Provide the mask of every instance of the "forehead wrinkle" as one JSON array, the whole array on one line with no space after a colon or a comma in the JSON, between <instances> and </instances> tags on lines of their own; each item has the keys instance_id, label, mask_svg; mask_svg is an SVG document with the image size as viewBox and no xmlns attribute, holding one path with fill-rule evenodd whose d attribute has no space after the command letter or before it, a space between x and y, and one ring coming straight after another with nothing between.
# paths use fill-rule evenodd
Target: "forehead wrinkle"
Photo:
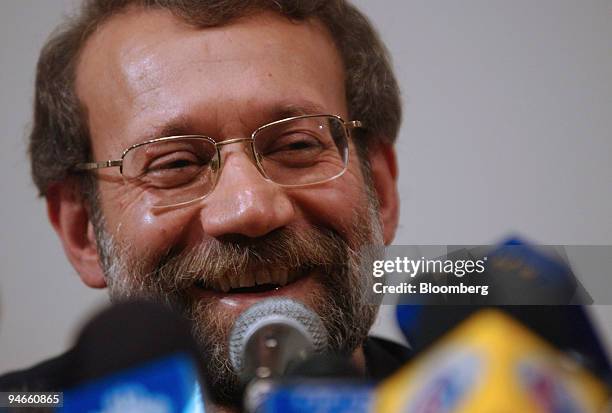
<instances>
[{"instance_id":1,"label":"forehead wrinkle","mask_svg":"<svg viewBox=\"0 0 612 413\"><path fill-rule=\"evenodd\" d=\"M214 95L218 102L236 101L238 112L248 113L247 100L254 99L258 111L275 103L266 101L270 97L275 99L280 96L276 91L283 86L295 100L307 98L318 102L321 91L328 88L316 75L319 71L333 66L332 61L342 62L336 49L326 54L325 67L304 65L295 50L311 51L320 44L310 38L330 37L317 21L297 25L288 21L281 27L258 25L257 29L267 33L267 38L255 48L246 37L253 28L252 22L244 27L237 23L247 22L250 18L218 27L200 29L185 25L167 24L181 21L166 14L161 16L151 9L127 20L126 16L113 17L107 24L124 24L120 29L114 26L104 33L104 26L94 35L99 37L86 46L89 50L87 61L90 70L89 77L79 76L86 87L90 97L96 97L96 126L107 131L107 135L125 133L142 141L154 136L188 133L201 134L213 134L196 127L204 125L219 130L221 120L228 118L206 99L206 86L213 93L222 93L224 96ZM169 106L162 103L168 99L174 99L176 93L185 90L182 85L192 83L195 73L192 66L202 66L198 71L210 70L209 80L215 74L223 75L227 70L223 65L233 61L241 72L236 80L250 86L242 89L237 87L226 91L215 90L214 82L203 82L204 89L197 100L176 100ZM250 116L239 116L251 126L257 127L256 118L262 118L261 124L294 115L330 112L301 106L292 102L284 109L278 109L265 116L252 112ZM278 38L279 30L288 30L288 35L298 28L306 30L292 42L294 48L287 50L287 44ZM304 74L296 77L310 80L301 83L299 88L292 88L283 77L283 72L300 72ZM263 66L255 64L256 61L274 61L282 63L284 67L281 73L279 64L271 65L272 69L261 70ZM331 74L337 76L339 87L343 88L344 69L341 64ZM148 31L153 33L153 38L146 38L138 24L143 19L148 25ZM277 84L269 94L251 94L256 85L263 91L268 90L271 83ZM205 118L195 119L195 111L203 109L210 115ZM184 58L175 60L176 65L164 65L167 61L177 55ZM239 48L229 48L230 54L223 46L224 42L231 42ZM106 80L105 87L96 87L100 80L99 76ZM120 111L114 103L127 103ZM234 26L231 33L222 31L229 26ZM200 40L201 33L206 31L207 37ZM278 16L269 16L265 18L279 20ZM100 118L100 109L108 114ZM161 17L165 23L159 28ZM135 138L125 137L133 143ZM249 60L249 65L240 63ZM112 43L113 38L121 41ZM167 35L159 36L160 31ZM178 87L165 87L173 84ZM253 76L244 76L245 72ZM136 78L136 83L129 81Z\"/></svg>"},{"instance_id":2,"label":"forehead wrinkle","mask_svg":"<svg viewBox=\"0 0 612 413\"><path fill-rule=\"evenodd\" d=\"M241 27L239 23L249 20L253 17L245 17L219 27L200 29L190 26L183 26L180 34L188 37L181 39L178 50L174 43L171 48L165 48L165 52L172 50L173 55L169 56L162 55L146 54L148 48L153 48L168 42L175 42L175 38L163 38L156 43L140 49L147 56L139 61L135 59L133 67L128 69L128 75L132 79L140 80L155 73L155 78L150 78L143 89L139 90L137 94L145 94L154 90L162 82L179 82L184 68L189 69L193 66L202 66L203 70L218 71L215 66L219 65L223 71L226 63L234 63L240 66L243 71L251 72L259 78L265 78L265 74L257 72L253 67L255 62L260 61L268 62L275 61L280 61L288 71L298 71L306 73L313 68L304 66L294 50L290 51L286 49L286 44L277 40L279 35L278 28L270 27L263 25L257 26L260 31L269 33L264 46L255 48L247 41L235 41L244 37L246 28ZM299 25L300 29L308 30L305 40L300 38L305 36L297 36L294 42L296 51L302 48L309 49L313 47L310 37L330 36L318 21L306 21ZM195 56L187 60L180 60L180 66L175 66L171 73L164 64L152 62L156 56L172 60L175 54L183 52L189 56L195 51ZM342 68L341 59L336 49L333 58L339 62L338 66ZM264 19L280 19L275 15L271 16L261 15ZM287 27L291 30L295 29L295 24L287 21ZM199 37L204 30L209 35L205 40ZM226 48L221 45L226 44L233 44L232 48ZM230 33L225 31L229 26L234 31Z\"/></svg>"},{"instance_id":3,"label":"forehead wrinkle","mask_svg":"<svg viewBox=\"0 0 612 413\"><path fill-rule=\"evenodd\" d=\"M95 51L88 58L97 58L99 64L106 64L110 61L115 61L115 66L121 66L121 61L130 60L128 56L137 55L131 62L126 64L123 71L126 75L124 79L113 79L121 83L126 83L125 79L143 80L144 86L138 93L145 93L156 88L157 84L169 71L165 65L155 64L153 54L147 51L167 42L176 41L174 34L183 35L190 32L196 38L203 30L212 34L215 30L234 26L238 36L244 29L240 26L241 22L252 20L255 16L248 16L240 18L221 26L202 29L189 25L166 10L133 8L113 17L101 26L86 43L99 43ZM241 51L232 57L225 54L225 48L219 46L222 41L206 42L198 42L200 58L191 59L184 64L194 63L241 62L248 56L268 61L270 51L277 48L286 55L285 64L287 60L295 62L294 68L300 68L300 61L284 50L285 45L277 41L278 35L276 28L262 23L258 29L269 34L265 47L254 49L247 44L238 43ZM297 27L307 30L308 36L296 36L293 42L298 49L304 47L308 48L313 47L307 39L311 37L331 37L325 28L318 20L306 20L298 25L272 13L264 12L256 16L260 21L273 20L286 20L285 28L292 30ZM132 32L127 42L123 39L124 46L119 59L112 55L112 47L104 47L103 41L113 44L117 36L121 36L121 32L126 30L126 25ZM217 33L222 39L235 45L235 40L226 32ZM145 41L147 35L153 33L154 40ZM166 20L161 31L159 26L161 19ZM105 27L114 23L115 31ZM214 54L209 58L205 58L200 54ZM341 62L340 56L336 53L335 58ZM159 34L163 32L171 31L164 36ZM122 25L121 30L117 30L117 25ZM99 53L106 49L108 53ZM173 24L167 24L169 19ZM213 56L220 54L221 58Z\"/></svg>"}]
</instances>

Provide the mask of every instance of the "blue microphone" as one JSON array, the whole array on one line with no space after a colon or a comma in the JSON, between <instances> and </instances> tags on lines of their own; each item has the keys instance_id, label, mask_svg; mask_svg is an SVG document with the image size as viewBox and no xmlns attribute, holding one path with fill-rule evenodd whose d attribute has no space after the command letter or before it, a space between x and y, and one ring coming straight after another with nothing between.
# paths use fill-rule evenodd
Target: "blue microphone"
<instances>
[{"instance_id":1,"label":"blue microphone","mask_svg":"<svg viewBox=\"0 0 612 413\"><path fill-rule=\"evenodd\" d=\"M190 324L183 318L163 307L149 302L130 302L116 305L98 315L83 329L72 352L64 375L68 389L64 393L63 406L56 411L65 413L80 412L162 412L197 413L204 412L204 405L200 383L203 371L203 365L198 354L198 347L191 334Z\"/></svg>"}]
</instances>

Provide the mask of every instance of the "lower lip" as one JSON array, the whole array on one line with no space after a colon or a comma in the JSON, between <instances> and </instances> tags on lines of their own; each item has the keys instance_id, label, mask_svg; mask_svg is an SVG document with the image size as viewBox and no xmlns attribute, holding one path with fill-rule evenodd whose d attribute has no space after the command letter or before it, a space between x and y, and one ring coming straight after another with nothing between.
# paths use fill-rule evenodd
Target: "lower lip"
<instances>
[{"instance_id":1,"label":"lower lip","mask_svg":"<svg viewBox=\"0 0 612 413\"><path fill-rule=\"evenodd\" d=\"M296 299L303 301L304 297L308 295L313 288L316 282L313 274L309 274L301 278L282 287L263 292L246 293L227 293L193 287L194 295L200 299L217 301L221 304L235 309L240 311L259 301L267 298L281 296Z\"/></svg>"}]
</instances>

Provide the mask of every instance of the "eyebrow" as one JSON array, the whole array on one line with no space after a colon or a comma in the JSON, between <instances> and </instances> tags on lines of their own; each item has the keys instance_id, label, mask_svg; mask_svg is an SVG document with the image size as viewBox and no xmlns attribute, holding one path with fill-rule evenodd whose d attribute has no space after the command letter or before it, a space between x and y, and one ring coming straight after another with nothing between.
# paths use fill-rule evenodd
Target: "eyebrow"
<instances>
[{"instance_id":1,"label":"eyebrow","mask_svg":"<svg viewBox=\"0 0 612 413\"><path fill-rule=\"evenodd\" d=\"M318 114L327 114L327 111L321 106L313 102L308 101L304 101L299 103L291 103L279 105L276 110L272 111L272 117L271 121L279 120L285 118L296 116Z\"/></svg>"},{"instance_id":2,"label":"eyebrow","mask_svg":"<svg viewBox=\"0 0 612 413\"><path fill-rule=\"evenodd\" d=\"M254 125L253 130L258 127L271 122L291 117L306 115L321 114L328 114L329 111L314 102L304 100L297 103L285 103L277 104L261 110L260 125ZM190 126L189 117L182 115L174 119L170 120L166 123L152 127L141 134L135 144L162 137L176 136L181 135L207 135L202 131L195 131L192 125Z\"/></svg>"},{"instance_id":3,"label":"eyebrow","mask_svg":"<svg viewBox=\"0 0 612 413\"><path fill-rule=\"evenodd\" d=\"M162 137L192 134L188 132L190 129L188 119L184 116L180 116L163 124L152 127L139 136L137 143L139 143Z\"/></svg>"}]
</instances>

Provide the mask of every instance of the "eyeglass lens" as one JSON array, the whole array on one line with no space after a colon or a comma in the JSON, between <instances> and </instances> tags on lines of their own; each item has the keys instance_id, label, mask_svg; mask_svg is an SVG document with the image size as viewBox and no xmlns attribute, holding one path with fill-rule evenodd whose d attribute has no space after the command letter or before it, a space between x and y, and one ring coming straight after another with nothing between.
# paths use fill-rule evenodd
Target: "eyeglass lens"
<instances>
[{"instance_id":1,"label":"eyeglass lens","mask_svg":"<svg viewBox=\"0 0 612 413\"><path fill-rule=\"evenodd\" d=\"M258 130L254 136L253 149L261 171L265 177L278 184L286 186L297 186L315 184L332 179L343 173L347 165L348 147L348 140L343 122L333 116L317 116L292 119L271 124ZM191 201L208 195L214 188L219 172L220 162L216 145L210 140L204 137L183 137L157 140L130 149L124 156L122 173L127 180L138 180L155 198L156 206L170 206Z\"/></svg>"}]
</instances>

